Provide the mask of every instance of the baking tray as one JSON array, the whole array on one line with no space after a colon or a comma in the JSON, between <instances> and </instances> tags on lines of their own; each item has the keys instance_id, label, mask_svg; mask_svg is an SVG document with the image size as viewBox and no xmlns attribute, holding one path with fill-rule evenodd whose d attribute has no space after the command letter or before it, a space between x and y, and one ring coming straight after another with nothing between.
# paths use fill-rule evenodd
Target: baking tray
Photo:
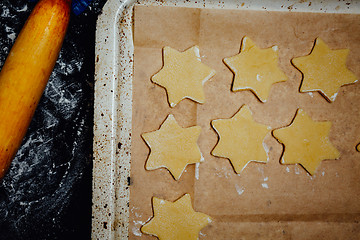
<instances>
[{"instance_id":1,"label":"baking tray","mask_svg":"<svg viewBox=\"0 0 360 240\"><path fill-rule=\"evenodd\" d=\"M94 137L93 182L92 239L128 239L129 214L131 141L132 111L132 90L133 56L134 49L133 42L133 19L132 17L134 4L147 5L223 9L239 9L273 11L313 12L332 13L360 13L360 1L308 1L304 0L294 1L283 1L275 0L271 1L253 0L242 1L230 0L221 1L205 0L198 1L156 0L141 1L127 0L109 0L105 5L97 23L96 37L95 64Z\"/></svg>"}]
</instances>

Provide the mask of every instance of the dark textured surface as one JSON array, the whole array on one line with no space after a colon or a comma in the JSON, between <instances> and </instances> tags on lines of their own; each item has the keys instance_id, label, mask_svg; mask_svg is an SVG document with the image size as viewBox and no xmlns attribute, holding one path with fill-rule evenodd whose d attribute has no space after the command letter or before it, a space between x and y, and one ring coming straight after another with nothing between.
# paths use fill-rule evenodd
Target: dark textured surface
<instances>
[{"instance_id":1,"label":"dark textured surface","mask_svg":"<svg viewBox=\"0 0 360 240\"><path fill-rule=\"evenodd\" d=\"M95 29L97 17L106 0L94 0L86 11L79 16L72 15L66 38L59 58L23 143L15 158L7 175L0 183L0 239L72 239L76 237L80 239L89 239L91 226L91 192L92 150L94 59ZM28 0L0 0L0 66L2 66L15 39L33 8L35 3Z\"/></svg>"}]
</instances>

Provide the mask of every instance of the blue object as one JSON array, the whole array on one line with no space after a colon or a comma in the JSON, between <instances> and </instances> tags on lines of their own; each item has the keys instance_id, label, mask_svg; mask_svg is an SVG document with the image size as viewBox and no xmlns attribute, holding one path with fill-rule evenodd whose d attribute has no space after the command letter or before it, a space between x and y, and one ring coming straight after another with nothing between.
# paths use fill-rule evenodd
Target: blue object
<instances>
[{"instance_id":1,"label":"blue object","mask_svg":"<svg viewBox=\"0 0 360 240\"><path fill-rule=\"evenodd\" d=\"M77 16L81 14L88 6L93 0L72 0L72 9L73 13ZM39 0L37 0L28 0L31 2L35 2Z\"/></svg>"},{"instance_id":2,"label":"blue object","mask_svg":"<svg viewBox=\"0 0 360 240\"><path fill-rule=\"evenodd\" d=\"M88 6L92 0L73 0L72 3L72 7L73 13L77 16L81 14Z\"/></svg>"}]
</instances>

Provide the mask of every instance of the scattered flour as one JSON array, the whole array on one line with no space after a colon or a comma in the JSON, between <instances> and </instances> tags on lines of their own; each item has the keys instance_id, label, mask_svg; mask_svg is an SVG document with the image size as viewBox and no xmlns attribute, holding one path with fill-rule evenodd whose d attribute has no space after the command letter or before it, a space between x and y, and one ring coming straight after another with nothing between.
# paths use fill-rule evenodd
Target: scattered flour
<instances>
[{"instance_id":1,"label":"scattered flour","mask_svg":"<svg viewBox=\"0 0 360 240\"><path fill-rule=\"evenodd\" d=\"M264 142L262 144L267 156L267 162L269 162L269 157L270 149L268 145Z\"/></svg>"},{"instance_id":2,"label":"scattered flour","mask_svg":"<svg viewBox=\"0 0 360 240\"><path fill-rule=\"evenodd\" d=\"M141 221L133 221L134 225L132 229L132 233L136 236L142 236L142 234L141 229L140 231L141 226L145 224L145 222Z\"/></svg>"},{"instance_id":3,"label":"scattered flour","mask_svg":"<svg viewBox=\"0 0 360 240\"><path fill-rule=\"evenodd\" d=\"M263 77L259 74L258 73L256 77L257 81L261 82L262 78Z\"/></svg>"},{"instance_id":4,"label":"scattered flour","mask_svg":"<svg viewBox=\"0 0 360 240\"><path fill-rule=\"evenodd\" d=\"M199 234L200 236L205 237L207 235L205 234L200 231Z\"/></svg>"},{"instance_id":5,"label":"scattered flour","mask_svg":"<svg viewBox=\"0 0 360 240\"><path fill-rule=\"evenodd\" d=\"M240 187L239 185L235 184L235 188L238 194L238 195L242 195L244 193L245 189L244 187Z\"/></svg>"},{"instance_id":6,"label":"scattered flour","mask_svg":"<svg viewBox=\"0 0 360 240\"><path fill-rule=\"evenodd\" d=\"M199 180L199 169L200 163L196 163L195 166L195 176L196 180Z\"/></svg>"}]
</instances>

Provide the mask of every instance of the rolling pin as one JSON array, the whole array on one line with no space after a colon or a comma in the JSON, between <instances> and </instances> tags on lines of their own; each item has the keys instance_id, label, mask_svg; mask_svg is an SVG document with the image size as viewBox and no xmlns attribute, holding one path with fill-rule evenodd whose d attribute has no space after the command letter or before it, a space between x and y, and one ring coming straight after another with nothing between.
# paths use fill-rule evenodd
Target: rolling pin
<instances>
[{"instance_id":1,"label":"rolling pin","mask_svg":"<svg viewBox=\"0 0 360 240\"><path fill-rule=\"evenodd\" d=\"M23 140L36 108L45 88L59 54L64 38L70 18L71 0L40 0L34 8L17 38L4 64L0 73L0 179L2 179Z\"/></svg>"}]
</instances>

